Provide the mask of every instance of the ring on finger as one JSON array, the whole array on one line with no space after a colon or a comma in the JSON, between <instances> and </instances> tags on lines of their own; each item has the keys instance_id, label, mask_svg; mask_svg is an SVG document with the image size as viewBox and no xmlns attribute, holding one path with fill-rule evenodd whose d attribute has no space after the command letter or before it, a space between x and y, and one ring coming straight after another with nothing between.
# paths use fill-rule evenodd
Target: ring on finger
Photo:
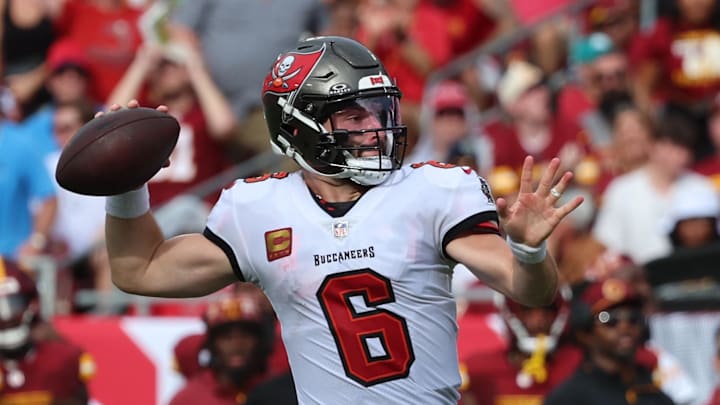
<instances>
[{"instance_id":1,"label":"ring on finger","mask_svg":"<svg viewBox=\"0 0 720 405\"><path fill-rule=\"evenodd\" d=\"M558 198L560 198L562 194L560 191L559 191L554 187L550 189L550 193L553 197Z\"/></svg>"}]
</instances>

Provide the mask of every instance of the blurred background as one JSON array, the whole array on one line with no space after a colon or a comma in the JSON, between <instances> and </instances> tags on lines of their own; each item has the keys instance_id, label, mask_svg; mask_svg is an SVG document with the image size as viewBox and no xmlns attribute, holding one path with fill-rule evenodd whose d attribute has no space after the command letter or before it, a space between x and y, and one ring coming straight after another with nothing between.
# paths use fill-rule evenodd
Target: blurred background
<instances>
[{"instance_id":1,"label":"blurred background","mask_svg":"<svg viewBox=\"0 0 720 405\"><path fill-rule=\"evenodd\" d=\"M236 178L294 169L294 163L271 153L260 101L261 83L280 50L313 35L341 35L355 38L370 48L385 64L403 92L402 113L410 134L405 163L433 160L472 167L490 183L495 197L511 197L517 192L522 159L530 153L541 166L557 155L576 176L563 199L582 194L587 201L559 226L548 243L568 288L617 276L630 281L647 297L648 343L671 356L684 377L673 390L676 403L709 404L719 376L720 261L720 0L154 0L0 0L2 47L0 102L0 256L16 263L37 282L42 321L93 356L97 368L88 385L92 402L106 404L165 404L188 378L174 366L176 345L189 335L204 336L203 316L210 303L237 292L235 287L200 299L174 300L128 296L112 286L103 240L104 199L71 194L57 186L53 176L61 148L95 112L136 97L145 106L166 105L182 126L171 164L150 181L151 205L166 235L202 230L209 210L221 190ZM502 309L491 291L457 267L453 287L458 298L459 354L462 363L513 345Z\"/></svg>"}]
</instances>

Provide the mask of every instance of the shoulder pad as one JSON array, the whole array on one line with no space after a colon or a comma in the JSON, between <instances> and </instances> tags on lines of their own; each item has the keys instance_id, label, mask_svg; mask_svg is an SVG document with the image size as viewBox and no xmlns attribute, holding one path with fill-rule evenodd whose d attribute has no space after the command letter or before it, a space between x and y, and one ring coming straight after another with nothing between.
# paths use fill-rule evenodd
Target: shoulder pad
<instances>
[{"instance_id":1,"label":"shoulder pad","mask_svg":"<svg viewBox=\"0 0 720 405\"><path fill-rule=\"evenodd\" d=\"M423 175L428 181L434 185L446 188L454 188L463 183L470 181L476 182L478 175L473 169L467 166L458 166L453 164L443 163L435 161L427 161L425 162L413 163L408 166L412 172Z\"/></svg>"},{"instance_id":2,"label":"shoulder pad","mask_svg":"<svg viewBox=\"0 0 720 405\"><path fill-rule=\"evenodd\" d=\"M228 188L225 189L224 192L230 192L233 196L234 201L239 202L246 202L258 200L272 191L277 184L278 181L282 181L286 179L291 175L287 172L266 173L260 176L238 179Z\"/></svg>"}]
</instances>

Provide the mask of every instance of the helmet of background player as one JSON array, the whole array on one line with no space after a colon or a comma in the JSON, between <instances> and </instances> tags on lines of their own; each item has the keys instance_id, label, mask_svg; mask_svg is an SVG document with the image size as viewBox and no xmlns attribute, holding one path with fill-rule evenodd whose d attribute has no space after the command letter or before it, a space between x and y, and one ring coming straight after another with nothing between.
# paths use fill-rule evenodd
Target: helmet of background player
<instances>
[{"instance_id":1,"label":"helmet of background player","mask_svg":"<svg viewBox=\"0 0 720 405\"><path fill-rule=\"evenodd\" d=\"M236 386L240 387L251 377L265 372L267 367L267 360L273 348L274 327L272 315L266 312L259 298L252 294L242 294L234 296L229 296L210 303L204 313L203 318L206 325L207 340L206 345L210 355L209 366L215 370L228 376Z\"/></svg>"},{"instance_id":2,"label":"helmet of background player","mask_svg":"<svg viewBox=\"0 0 720 405\"><path fill-rule=\"evenodd\" d=\"M405 153L407 128L401 124L399 108L400 91L390 79L383 65L371 51L357 41L348 38L327 36L311 38L301 42L294 48L278 56L263 83L262 98L273 150L292 158L304 169L317 174L334 178L348 178L361 185L376 185L382 183L390 173L401 166ZM334 113L347 110L361 113L373 119L365 122L374 124L361 128L349 128L335 127L332 117Z\"/></svg>"},{"instance_id":3,"label":"helmet of background player","mask_svg":"<svg viewBox=\"0 0 720 405\"><path fill-rule=\"evenodd\" d=\"M4 356L11 356L15 353L20 352L30 344L30 335L32 324L37 318L39 311L39 296L34 281L13 262L0 257L0 354Z\"/></svg>"},{"instance_id":4,"label":"helmet of background player","mask_svg":"<svg viewBox=\"0 0 720 405\"><path fill-rule=\"evenodd\" d=\"M506 323L516 347L522 352L531 355L539 352L550 353L556 349L559 341L566 328L570 311L569 303L572 295L570 288L563 285L559 290L555 300L549 306L538 308L529 308L515 302L498 293L494 294L494 302L501 316ZM535 322L531 326L527 317L529 311L534 311L538 314L545 311L545 318Z\"/></svg>"}]
</instances>

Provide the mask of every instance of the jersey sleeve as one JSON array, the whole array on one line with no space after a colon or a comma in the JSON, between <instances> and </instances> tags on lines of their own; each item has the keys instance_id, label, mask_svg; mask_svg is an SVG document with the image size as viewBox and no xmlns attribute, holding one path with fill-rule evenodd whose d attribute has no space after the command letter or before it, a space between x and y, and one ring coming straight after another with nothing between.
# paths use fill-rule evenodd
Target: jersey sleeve
<instances>
[{"instance_id":1,"label":"jersey sleeve","mask_svg":"<svg viewBox=\"0 0 720 405\"><path fill-rule=\"evenodd\" d=\"M436 189L440 200L436 231L442 242L443 255L445 246L455 238L470 234L499 234L499 225L495 202L489 184L472 169L465 167L452 167L438 168L432 167L427 169L426 174Z\"/></svg>"},{"instance_id":2,"label":"jersey sleeve","mask_svg":"<svg viewBox=\"0 0 720 405\"><path fill-rule=\"evenodd\" d=\"M234 199L234 187L223 191L218 201L212 209L209 215L206 227L203 233L205 237L220 248L227 256L231 264L233 271L240 281L253 281L254 277L250 274L243 273L243 270L248 271L250 267L244 259L248 255L244 255L247 245L240 230L237 225L238 221L236 214L237 210Z\"/></svg>"}]
</instances>

